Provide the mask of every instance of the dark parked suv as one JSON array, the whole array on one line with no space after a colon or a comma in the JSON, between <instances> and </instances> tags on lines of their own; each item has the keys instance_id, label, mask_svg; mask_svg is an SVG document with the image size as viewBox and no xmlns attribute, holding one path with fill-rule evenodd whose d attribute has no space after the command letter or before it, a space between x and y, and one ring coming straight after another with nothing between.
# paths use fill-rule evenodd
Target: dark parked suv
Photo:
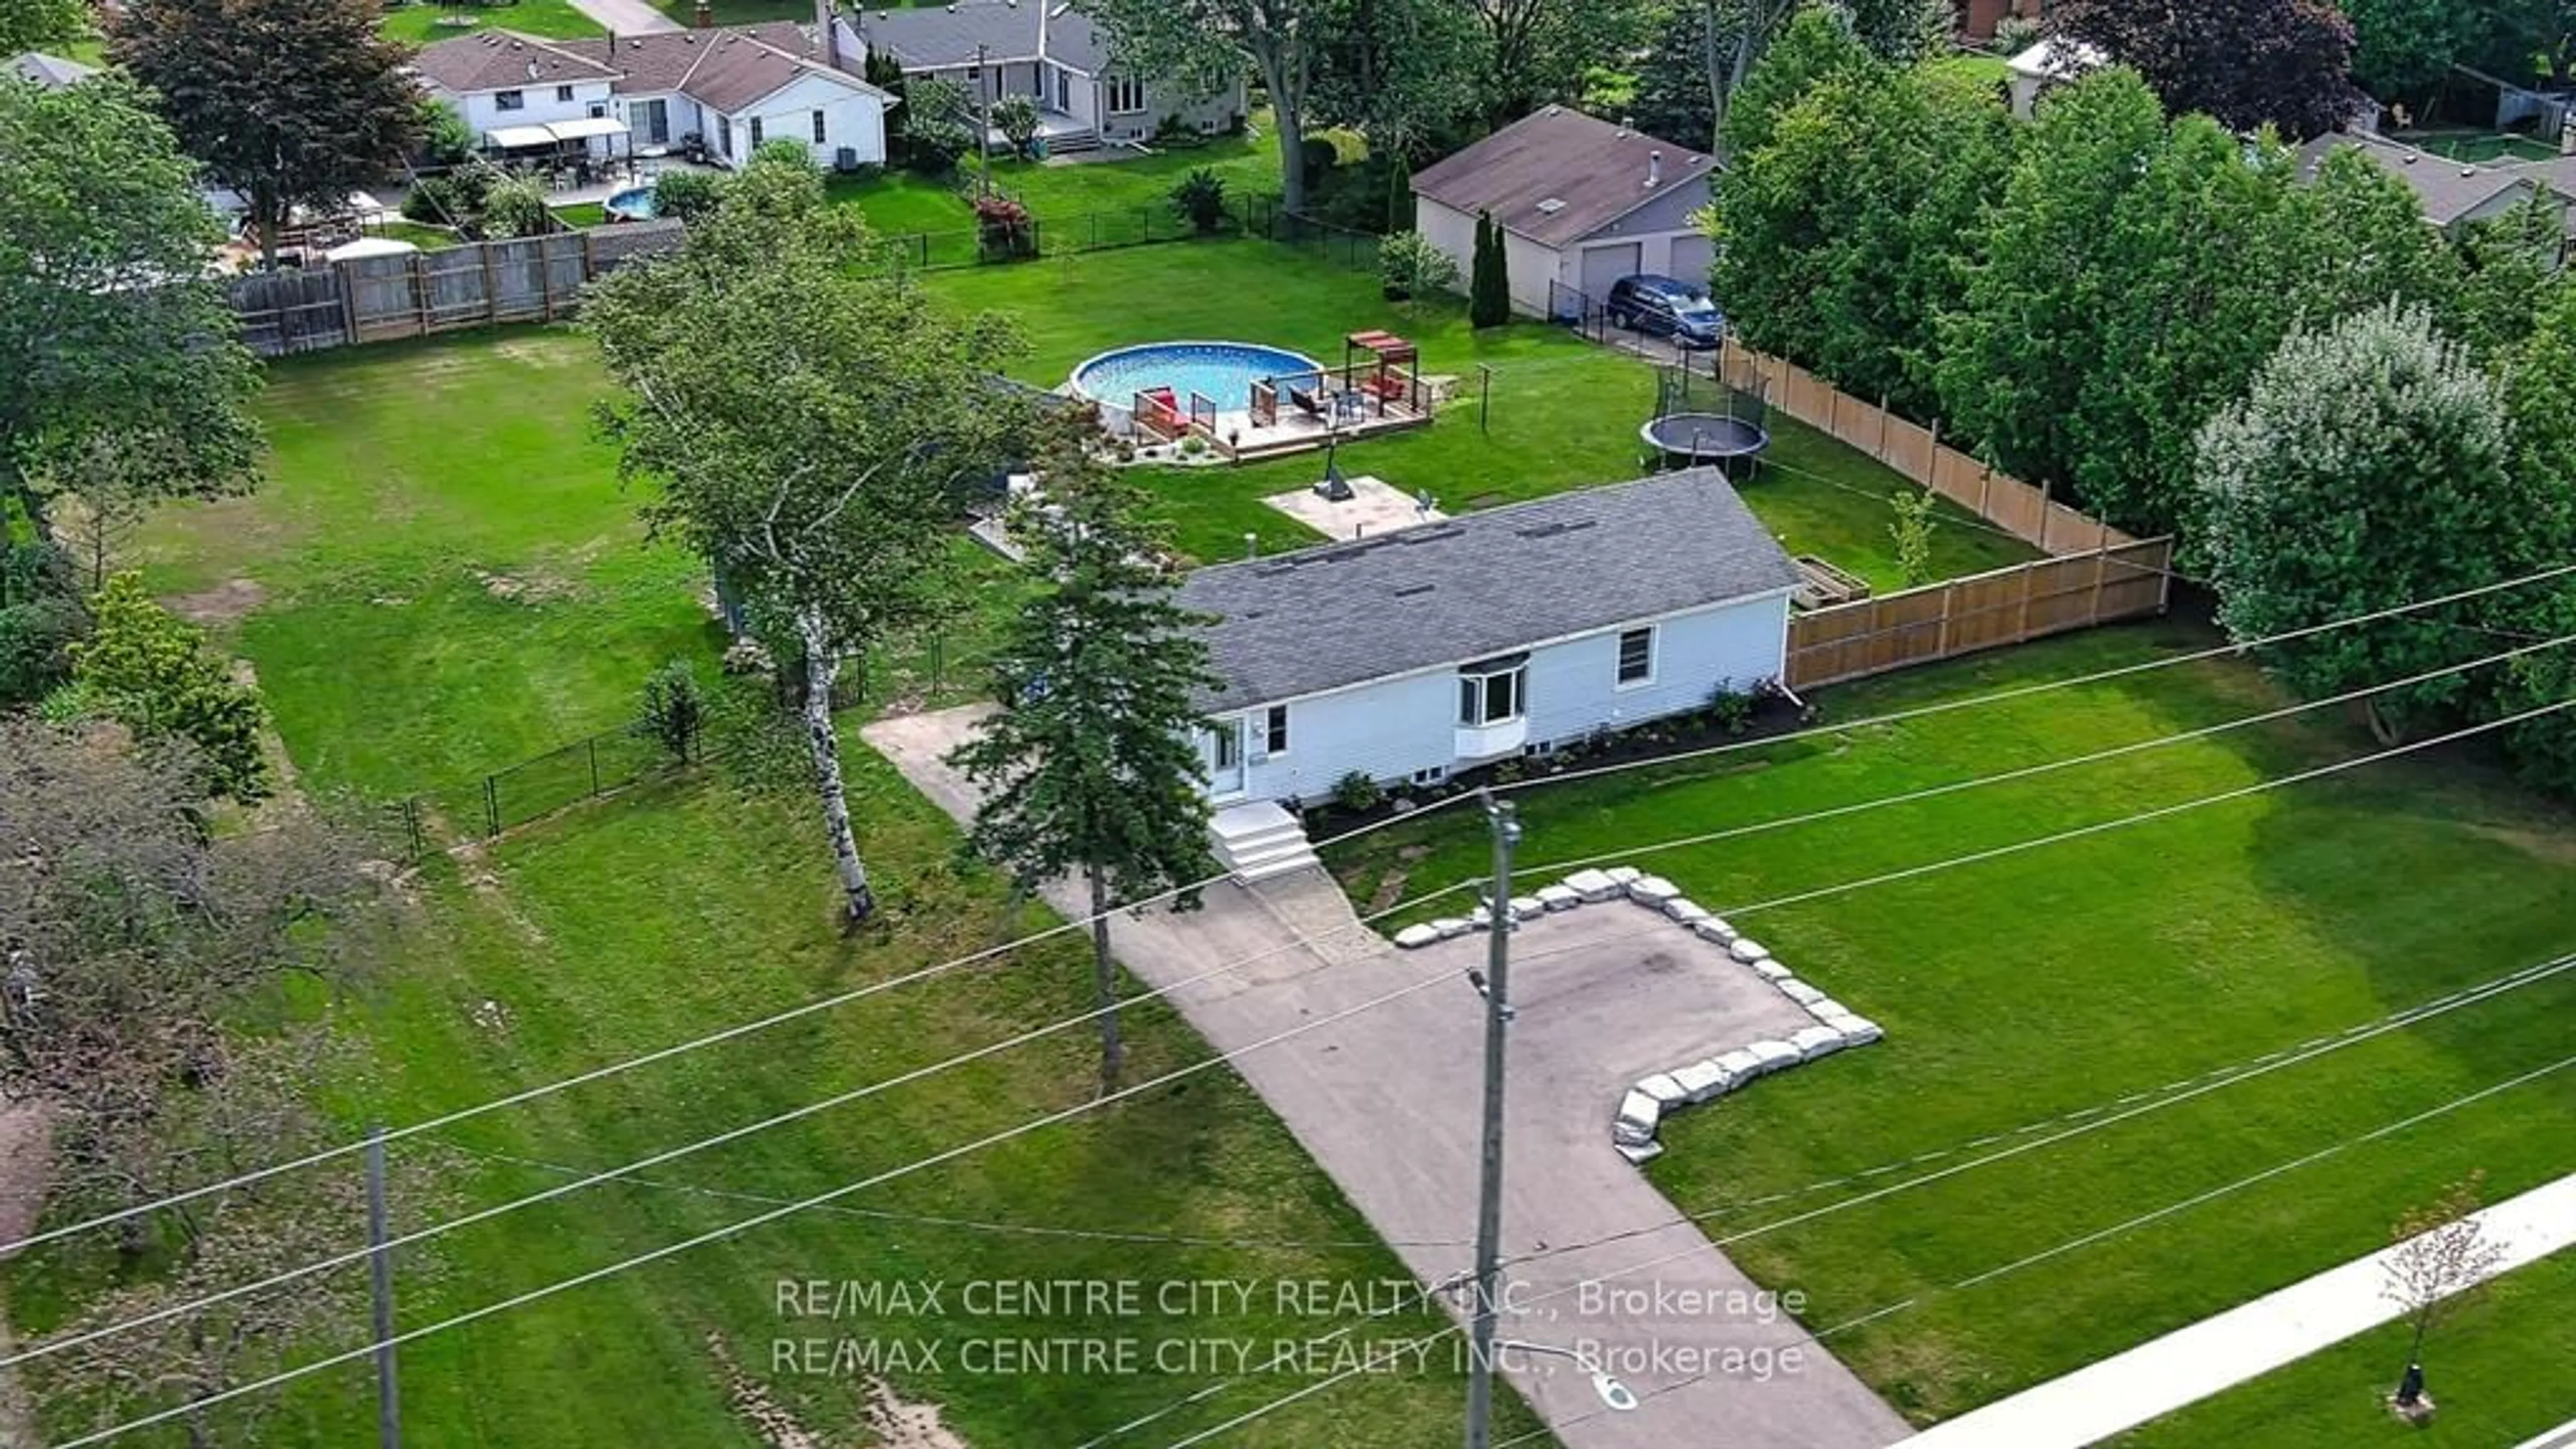
<instances>
[{"instance_id":1,"label":"dark parked suv","mask_svg":"<svg viewBox=\"0 0 2576 1449\"><path fill-rule=\"evenodd\" d=\"M1625 276L1614 284L1604 306L1610 322L1620 328L1671 337L1677 346L1687 349L1713 349L1721 343L1725 320L1719 309L1697 289L1675 278L1646 274Z\"/></svg>"}]
</instances>

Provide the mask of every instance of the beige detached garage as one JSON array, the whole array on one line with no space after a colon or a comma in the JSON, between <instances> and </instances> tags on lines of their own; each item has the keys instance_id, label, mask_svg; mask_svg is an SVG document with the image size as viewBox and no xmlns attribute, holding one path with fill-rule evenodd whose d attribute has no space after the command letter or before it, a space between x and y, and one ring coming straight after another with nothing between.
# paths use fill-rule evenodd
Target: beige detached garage
<instances>
[{"instance_id":1,"label":"beige detached garage","mask_svg":"<svg viewBox=\"0 0 2576 1449\"><path fill-rule=\"evenodd\" d=\"M1459 264L1462 287L1472 270L1476 217L1487 212L1504 229L1511 296L1518 311L1541 316L1566 316L1588 295L1597 304L1617 278L1640 272L1667 275L1705 286L1711 261L1710 241L1690 220L1710 199L1711 156L1567 108L1550 106L1414 174L1416 229Z\"/></svg>"}]
</instances>

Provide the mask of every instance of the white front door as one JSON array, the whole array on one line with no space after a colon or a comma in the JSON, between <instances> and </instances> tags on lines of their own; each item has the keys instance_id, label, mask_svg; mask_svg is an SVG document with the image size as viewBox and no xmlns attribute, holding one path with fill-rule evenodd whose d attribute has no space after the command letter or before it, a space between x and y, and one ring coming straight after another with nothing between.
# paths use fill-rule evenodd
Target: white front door
<instances>
[{"instance_id":1,"label":"white front door","mask_svg":"<svg viewBox=\"0 0 2576 1449\"><path fill-rule=\"evenodd\" d=\"M1209 792L1214 799L1240 794L1245 790L1244 719L1237 717L1218 721L1207 737L1207 753Z\"/></svg>"}]
</instances>

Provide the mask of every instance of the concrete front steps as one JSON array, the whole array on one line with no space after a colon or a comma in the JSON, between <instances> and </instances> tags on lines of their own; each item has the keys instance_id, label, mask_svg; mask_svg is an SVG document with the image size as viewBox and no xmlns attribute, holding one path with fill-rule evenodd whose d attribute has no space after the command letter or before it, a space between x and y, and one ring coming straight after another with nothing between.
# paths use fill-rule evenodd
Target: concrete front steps
<instances>
[{"instance_id":1,"label":"concrete front steps","mask_svg":"<svg viewBox=\"0 0 2576 1449\"><path fill-rule=\"evenodd\" d=\"M1210 823L1210 844L1217 861L1239 881L1248 884L1320 864L1295 816L1273 802L1263 801L1233 806L1216 812Z\"/></svg>"}]
</instances>

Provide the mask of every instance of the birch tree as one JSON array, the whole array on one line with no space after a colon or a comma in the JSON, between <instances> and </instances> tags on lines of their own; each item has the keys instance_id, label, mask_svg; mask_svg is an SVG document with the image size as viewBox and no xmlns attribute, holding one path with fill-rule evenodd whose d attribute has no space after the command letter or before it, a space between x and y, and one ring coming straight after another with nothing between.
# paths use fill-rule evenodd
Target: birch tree
<instances>
[{"instance_id":1,"label":"birch tree","mask_svg":"<svg viewBox=\"0 0 2576 1449\"><path fill-rule=\"evenodd\" d=\"M942 620L956 599L949 577L961 489L997 470L1019 431L1026 406L985 379L1017 346L1012 330L996 318L951 318L900 275L871 276L876 251L856 209L826 205L820 177L807 162L764 155L745 171L715 213L693 226L679 254L612 273L585 300L585 320L626 395L603 409L607 430L622 446L621 473L656 490L643 512L652 534L696 549L740 592L762 633L794 642L807 750L849 926L870 917L875 901L847 802L830 699L844 659Z\"/></svg>"}]
</instances>

